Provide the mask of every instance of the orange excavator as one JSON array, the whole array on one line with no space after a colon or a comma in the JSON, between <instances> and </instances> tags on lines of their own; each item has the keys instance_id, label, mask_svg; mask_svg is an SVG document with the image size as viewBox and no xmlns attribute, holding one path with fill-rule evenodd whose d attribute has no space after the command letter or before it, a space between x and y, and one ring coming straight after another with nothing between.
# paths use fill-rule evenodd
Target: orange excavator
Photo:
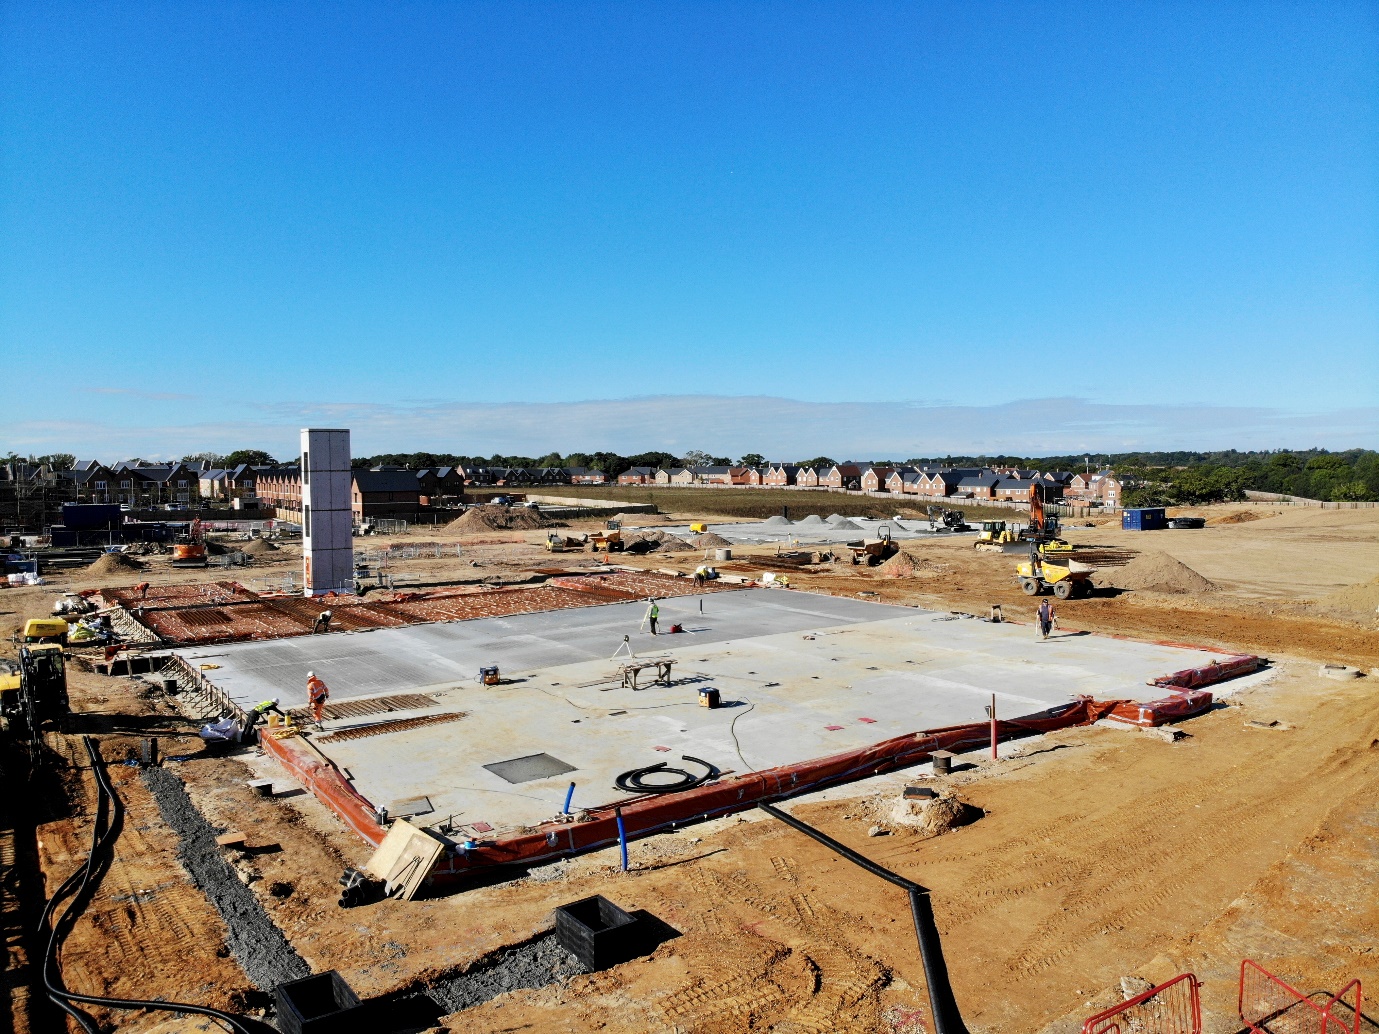
<instances>
[{"instance_id":1,"label":"orange excavator","mask_svg":"<svg viewBox=\"0 0 1379 1034\"><path fill-rule=\"evenodd\" d=\"M172 547L171 565L175 567L207 567L207 552L203 527L200 519L194 519L190 524L185 534L177 536Z\"/></svg>"},{"instance_id":2,"label":"orange excavator","mask_svg":"<svg viewBox=\"0 0 1379 1034\"><path fill-rule=\"evenodd\" d=\"M1045 514L1044 503L1044 489L1042 485L1037 484L1031 487L1030 500L1030 523L1025 537L1035 544L1040 552L1069 552L1073 548L1068 542L1058 537L1059 523L1057 516Z\"/></svg>"}]
</instances>

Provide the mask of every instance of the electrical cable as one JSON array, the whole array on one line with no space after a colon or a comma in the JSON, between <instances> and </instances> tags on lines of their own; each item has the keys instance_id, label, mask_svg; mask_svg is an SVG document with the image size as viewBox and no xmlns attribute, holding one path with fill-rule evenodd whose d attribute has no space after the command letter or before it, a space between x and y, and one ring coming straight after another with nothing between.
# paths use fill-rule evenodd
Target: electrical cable
<instances>
[{"instance_id":1,"label":"electrical cable","mask_svg":"<svg viewBox=\"0 0 1379 1034\"><path fill-rule=\"evenodd\" d=\"M123 806L110 783L99 748L90 736L83 738L97 784L97 808L92 830L91 851L84 866L71 874L57 889L47 903L40 921L40 931L47 926L61 901L71 893L73 898L51 929L43 964L42 976L49 998L75 1020L87 1034L101 1034L90 1017L71 1003L98 1005L114 1009L137 1009L199 1014L219 1021L240 1034L257 1034L236 1016L205 1006L161 1000L126 999L81 994L67 990L63 984L57 958L62 942L88 903L91 894L108 866L122 824Z\"/></svg>"},{"instance_id":2,"label":"electrical cable","mask_svg":"<svg viewBox=\"0 0 1379 1034\"><path fill-rule=\"evenodd\" d=\"M615 780L615 787L623 792L646 794L661 794L681 792L694 788L717 776L720 772L713 764L685 754L682 759L705 767L705 773L697 776L683 769L673 768L664 762L623 772ZM658 773L679 775L681 778L673 782L646 782L645 777Z\"/></svg>"},{"instance_id":3,"label":"electrical cable","mask_svg":"<svg viewBox=\"0 0 1379 1034\"><path fill-rule=\"evenodd\" d=\"M754 767L748 763L742 753L740 742L735 731L735 727L737 720L754 710L755 703L744 697L743 699L749 704L746 710L735 714L730 725L730 730L735 746L735 750L739 759L746 768L750 771L756 771Z\"/></svg>"}]
</instances>

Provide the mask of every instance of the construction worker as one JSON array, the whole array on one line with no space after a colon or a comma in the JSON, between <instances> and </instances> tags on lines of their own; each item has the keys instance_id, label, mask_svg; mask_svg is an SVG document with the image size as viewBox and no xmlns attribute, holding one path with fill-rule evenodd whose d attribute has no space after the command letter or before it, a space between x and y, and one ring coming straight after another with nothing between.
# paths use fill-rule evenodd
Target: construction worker
<instances>
[{"instance_id":1,"label":"construction worker","mask_svg":"<svg viewBox=\"0 0 1379 1034\"><path fill-rule=\"evenodd\" d=\"M330 609L326 609L319 614L313 626L313 634L322 633L328 633L330 623L333 617L333 613Z\"/></svg>"},{"instance_id":2,"label":"construction worker","mask_svg":"<svg viewBox=\"0 0 1379 1034\"><path fill-rule=\"evenodd\" d=\"M1056 618L1053 604L1051 600L1044 598L1037 609L1037 624L1043 640L1048 639Z\"/></svg>"},{"instance_id":3,"label":"construction worker","mask_svg":"<svg viewBox=\"0 0 1379 1034\"><path fill-rule=\"evenodd\" d=\"M649 621L650 631L653 636L657 635L657 624L659 616L659 607L656 600L652 598L647 613L647 617Z\"/></svg>"},{"instance_id":4,"label":"construction worker","mask_svg":"<svg viewBox=\"0 0 1379 1034\"><path fill-rule=\"evenodd\" d=\"M707 578L707 569L706 565L701 565L695 569L693 576L693 584L696 589L704 585Z\"/></svg>"},{"instance_id":5,"label":"construction worker","mask_svg":"<svg viewBox=\"0 0 1379 1034\"><path fill-rule=\"evenodd\" d=\"M146 599L148 591L150 587L150 583L146 581L139 583L134 587L140 592L140 599L142 600Z\"/></svg>"},{"instance_id":6,"label":"construction worker","mask_svg":"<svg viewBox=\"0 0 1379 1034\"><path fill-rule=\"evenodd\" d=\"M308 671L307 676L307 688L309 700L312 710L313 720L318 724L322 722L324 717L324 707L329 695L328 687L314 672Z\"/></svg>"},{"instance_id":7,"label":"construction worker","mask_svg":"<svg viewBox=\"0 0 1379 1034\"><path fill-rule=\"evenodd\" d=\"M278 699L274 698L263 701L248 712L243 723L241 733L241 740L247 742L252 738L252 731L263 717L270 712L274 712L286 718L284 713L280 708Z\"/></svg>"}]
</instances>

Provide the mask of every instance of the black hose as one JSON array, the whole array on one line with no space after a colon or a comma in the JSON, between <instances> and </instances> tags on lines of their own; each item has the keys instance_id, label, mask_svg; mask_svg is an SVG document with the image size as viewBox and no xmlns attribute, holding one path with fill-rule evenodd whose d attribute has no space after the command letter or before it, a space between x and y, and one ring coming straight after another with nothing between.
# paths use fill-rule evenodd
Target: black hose
<instances>
[{"instance_id":1,"label":"black hose","mask_svg":"<svg viewBox=\"0 0 1379 1034\"><path fill-rule=\"evenodd\" d=\"M42 969L43 981L49 998L75 1020L87 1034L101 1034L90 1017L71 1003L76 1002L116 1009L138 1009L198 1014L218 1020L240 1034L255 1034L254 1030L233 1015L205 1006L161 1000L144 1000L85 995L69 991L63 985L57 957L63 940L88 903L94 887L106 870L122 825L123 806L110 783L99 748L91 737L85 736L84 741L97 783L97 807L92 832L92 848L85 865L71 874L57 889L48 902L42 915L40 929L47 927L60 901L75 890L75 895L51 930Z\"/></svg>"},{"instance_id":2,"label":"black hose","mask_svg":"<svg viewBox=\"0 0 1379 1034\"><path fill-rule=\"evenodd\" d=\"M626 771L616 777L615 788L629 793L658 794L681 792L697 787L718 775L720 771L713 765L700 759L686 755L682 759L705 767L705 773L697 776L683 769L673 768L664 762ZM645 777L656 773L673 774L682 777L672 782L655 781L647 782Z\"/></svg>"},{"instance_id":3,"label":"black hose","mask_svg":"<svg viewBox=\"0 0 1379 1034\"><path fill-rule=\"evenodd\" d=\"M907 891L927 986L936 1034L968 1034L955 1000L942 951L942 946L927 889L881 866L793 816L765 802L759 802L757 806L768 814L810 837L859 867Z\"/></svg>"}]
</instances>

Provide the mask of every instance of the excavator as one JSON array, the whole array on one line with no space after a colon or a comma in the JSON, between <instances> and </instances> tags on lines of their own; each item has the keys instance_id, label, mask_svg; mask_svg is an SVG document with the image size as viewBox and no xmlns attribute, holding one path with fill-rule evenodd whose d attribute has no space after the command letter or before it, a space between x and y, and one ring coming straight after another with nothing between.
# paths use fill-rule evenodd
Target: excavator
<instances>
[{"instance_id":1,"label":"excavator","mask_svg":"<svg viewBox=\"0 0 1379 1034\"><path fill-rule=\"evenodd\" d=\"M203 527L200 519L194 519L189 525L187 533L176 538L172 547L171 567L207 567L207 552Z\"/></svg>"},{"instance_id":2,"label":"excavator","mask_svg":"<svg viewBox=\"0 0 1379 1034\"><path fill-rule=\"evenodd\" d=\"M1030 521L1025 537L1037 545L1041 553L1071 552L1072 548L1071 544L1057 536L1060 529L1057 515L1046 515L1044 505L1044 488L1040 485L1036 485L1031 489L1030 504Z\"/></svg>"},{"instance_id":3,"label":"excavator","mask_svg":"<svg viewBox=\"0 0 1379 1034\"><path fill-rule=\"evenodd\" d=\"M931 529L936 532L945 531L958 532L968 530L964 511L944 508L932 505L927 507L926 513L931 525Z\"/></svg>"}]
</instances>

